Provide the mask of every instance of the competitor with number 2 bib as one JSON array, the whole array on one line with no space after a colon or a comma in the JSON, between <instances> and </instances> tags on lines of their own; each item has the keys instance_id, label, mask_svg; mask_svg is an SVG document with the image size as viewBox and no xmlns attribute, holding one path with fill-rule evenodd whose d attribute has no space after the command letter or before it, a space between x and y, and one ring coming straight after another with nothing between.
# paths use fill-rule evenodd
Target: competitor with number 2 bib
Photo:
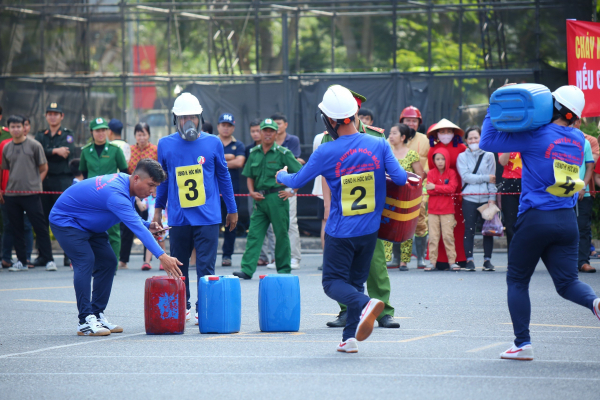
<instances>
[{"instance_id":1,"label":"competitor with number 2 bib","mask_svg":"<svg viewBox=\"0 0 600 400\"><path fill-rule=\"evenodd\" d=\"M577 268L579 235L576 217L573 209L577 201L579 191L584 188L584 182L580 179L579 170L583 162L585 139L581 131L573 127L573 123L580 118L585 105L584 93L576 86L562 86L554 92L554 112L551 123L531 131L510 133L497 131L491 124L489 111L484 121L479 148L486 151L507 153L520 151L522 160L522 190L518 215L508 256L507 284L508 288L508 305L516 338L512 347L500 355L502 359L533 360L533 352L529 331L531 307L528 289L531 276L541 258L553 280L557 292L566 299L588 308L600 319L600 300L589 285L579 281Z\"/></svg>"},{"instance_id":2,"label":"competitor with number 2 bib","mask_svg":"<svg viewBox=\"0 0 600 400\"><path fill-rule=\"evenodd\" d=\"M394 157L390 147L384 139L361 134L357 131L354 121L358 106L351 92L342 86L334 85L327 90L319 106L325 126L334 141L322 144L312 155L306 165L296 174L287 174L287 167L276 174L277 181L289 187L301 187L319 175L325 178L331 191L331 207L325 230L325 240L322 283L325 292L330 298L348 306L348 315L341 342L336 349L341 352L358 353L357 341L365 341L372 332L375 321L384 308L384 302L364 295L364 284L368 277L386 196L386 171L395 184L405 185L409 175L416 177L416 183L420 178L414 174L407 174L400 166Z\"/></svg>"}]
</instances>

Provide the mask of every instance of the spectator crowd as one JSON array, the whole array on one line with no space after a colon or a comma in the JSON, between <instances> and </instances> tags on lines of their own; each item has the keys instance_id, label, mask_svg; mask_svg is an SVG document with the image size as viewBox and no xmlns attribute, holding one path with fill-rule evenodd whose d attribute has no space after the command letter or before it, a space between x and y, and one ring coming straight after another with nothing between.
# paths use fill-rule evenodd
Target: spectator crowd
<instances>
[{"instance_id":1,"label":"spectator crowd","mask_svg":"<svg viewBox=\"0 0 600 400\"><path fill-rule=\"evenodd\" d=\"M408 106L385 136L399 165L423 178L423 194L414 238L399 244L385 243L388 267L406 271L413 255L418 269L429 271L451 270L475 271L474 252L476 234L483 233L483 271L493 271L494 236L505 236L509 248L518 212L522 161L519 153L493 154L479 148L481 131L478 126L460 127L445 118L426 128L421 113L416 107ZM61 192L82 180L119 172L133 173L141 159L157 159L158 146L151 143L151 129L145 122L134 126L135 145L122 140L123 123L116 119L95 118L89 123L90 139L77 158L73 132L61 125L65 114L59 104L53 102L45 109L47 125L32 135L30 118L12 114L0 131L0 151L2 158L0 180L0 207L2 218L2 267L12 271L23 271L41 265L49 271L57 270L53 256L48 217ZM251 214L246 247L241 265L242 272L249 280L258 265L284 272L300 268L302 258L297 213L297 188L284 188L275 182L275 173L285 166L292 173L304 166L299 138L288 131L288 122L285 115L278 113L240 127L232 113L223 113L218 119L215 133L222 143L234 193L241 194L241 179L246 179L249 199L236 197L237 206L247 206ZM591 229L593 198L596 184L600 185L599 143L595 137L585 134L584 164L580 168L580 177L587 186L579 192L575 209L580 237L578 267L580 272L596 272L589 262L594 252ZM118 260L115 270L129 268L134 233L121 222L108 230L110 244ZM221 198L223 244L221 266L231 268L237 231L225 228L227 209ZM321 242L329 211L329 190L319 176L315 181L312 194L318 197L317 217L321 222ZM155 218L155 194L135 201L135 209L143 220L151 222ZM362 107L358 113L361 128L379 131L375 112ZM315 133L313 151L329 140L327 133ZM248 130L253 141L245 145L235 134L241 130ZM152 270L150 251L144 251L142 270ZM156 238L163 249L168 235L167 231ZM204 121L202 131L213 135L213 126ZM166 208L163 212L163 225L169 225ZM493 231L485 227L499 223L503 226ZM286 203L270 200L273 192ZM37 258L33 260L34 232ZM64 267L71 264L65 254Z\"/></svg>"}]
</instances>

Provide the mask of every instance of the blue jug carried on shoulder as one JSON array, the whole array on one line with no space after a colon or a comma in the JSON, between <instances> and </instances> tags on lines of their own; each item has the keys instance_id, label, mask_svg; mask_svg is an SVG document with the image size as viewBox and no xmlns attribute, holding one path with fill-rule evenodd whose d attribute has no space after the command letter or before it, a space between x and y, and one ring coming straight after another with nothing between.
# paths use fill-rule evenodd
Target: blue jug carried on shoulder
<instances>
[{"instance_id":1,"label":"blue jug carried on shoulder","mask_svg":"<svg viewBox=\"0 0 600 400\"><path fill-rule=\"evenodd\" d=\"M553 97L551 92L546 86L538 84L517 84L500 88L493 93L490 98L489 112L492 125L499 131L508 132L521 132L534 130L551 122L553 111Z\"/></svg>"}]
</instances>

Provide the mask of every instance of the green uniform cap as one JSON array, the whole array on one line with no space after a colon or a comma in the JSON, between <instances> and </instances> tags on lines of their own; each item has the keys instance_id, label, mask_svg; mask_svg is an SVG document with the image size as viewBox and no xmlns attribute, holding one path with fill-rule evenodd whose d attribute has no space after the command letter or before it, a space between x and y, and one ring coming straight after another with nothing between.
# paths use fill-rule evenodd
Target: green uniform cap
<instances>
[{"instance_id":1,"label":"green uniform cap","mask_svg":"<svg viewBox=\"0 0 600 400\"><path fill-rule=\"evenodd\" d=\"M362 102L360 103L365 103L367 100L368 99L364 96L354 91L347 88L345 89L348 89L350 91L354 98L358 99ZM334 86L336 85L331 85L328 87ZM338 86L343 86L341 85L340 85Z\"/></svg>"},{"instance_id":2,"label":"green uniform cap","mask_svg":"<svg viewBox=\"0 0 600 400\"><path fill-rule=\"evenodd\" d=\"M57 103L55 102L53 102L49 104L46 110L46 112L54 112L63 113L62 107Z\"/></svg>"},{"instance_id":3,"label":"green uniform cap","mask_svg":"<svg viewBox=\"0 0 600 400\"><path fill-rule=\"evenodd\" d=\"M261 122L260 127L261 130L268 128L270 128L276 131L278 130L278 126L274 121L273 119L269 118L267 118Z\"/></svg>"},{"instance_id":4,"label":"green uniform cap","mask_svg":"<svg viewBox=\"0 0 600 400\"><path fill-rule=\"evenodd\" d=\"M108 124L108 122L104 119L100 117L101 118L97 118L91 121L89 125L91 130L103 129L104 128L109 129Z\"/></svg>"}]
</instances>

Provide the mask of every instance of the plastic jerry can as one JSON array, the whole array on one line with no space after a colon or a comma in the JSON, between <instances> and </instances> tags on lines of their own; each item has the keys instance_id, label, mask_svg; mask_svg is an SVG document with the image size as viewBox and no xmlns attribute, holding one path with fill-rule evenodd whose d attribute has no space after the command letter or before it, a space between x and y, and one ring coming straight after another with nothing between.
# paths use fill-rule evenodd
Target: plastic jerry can
<instances>
[{"instance_id":1,"label":"plastic jerry can","mask_svg":"<svg viewBox=\"0 0 600 400\"><path fill-rule=\"evenodd\" d=\"M298 276L285 274L272 275L260 275L258 303L259 307L259 320L260 330L264 332L297 332L300 326L301 304L300 288Z\"/></svg>"},{"instance_id":2,"label":"plastic jerry can","mask_svg":"<svg viewBox=\"0 0 600 400\"><path fill-rule=\"evenodd\" d=\"M387 241L401 243L413 237L416 230L422 200L423 192L422 181L417 185L413 186L409 184L402 186L397 186L390 178L386 178L386 202L382 214L380 228L378 234L378 238Z\"/></svg>"},{"instance_id":3,"label":"plastic jerry can","mask_svg":"<svg viewBox=\"0 0 600 400\"><path fill-rule=\"evenodd\" d=\"M198 291L199 295L198 310L199 329L201 333L235 333L240 331L241 323L241 288L239 278L231 275L225 276L206 275L200 278L198 282Z\"/></svg>"},{"instance_id":4,"label":"plastic jerry can","mask_svg":"<svg viewBox=\"0 0 600 400\"><path fill-rule=\"evenodd\" d=\"M551 122L553 111L553 98L551 92L546 86L538 84L517 84L497 89L491 96L489 110L490 118L493 125L497 130L507 132L520 132L534 130Z\"/></svg>"},{"instance_id":5,"label":"plastic jerry can","mask_svg":"<svg viewBox=\"0 0 600 400\"><path fill-rule=\"evenodd\" d=\"M166 276L155 276L145 280L145 296L144 300L145 328L147 334L151 335L174 334L183 334L185 329L186 307L186 292L184 278L178 279Z\"/></svg>"}]
</instances>

